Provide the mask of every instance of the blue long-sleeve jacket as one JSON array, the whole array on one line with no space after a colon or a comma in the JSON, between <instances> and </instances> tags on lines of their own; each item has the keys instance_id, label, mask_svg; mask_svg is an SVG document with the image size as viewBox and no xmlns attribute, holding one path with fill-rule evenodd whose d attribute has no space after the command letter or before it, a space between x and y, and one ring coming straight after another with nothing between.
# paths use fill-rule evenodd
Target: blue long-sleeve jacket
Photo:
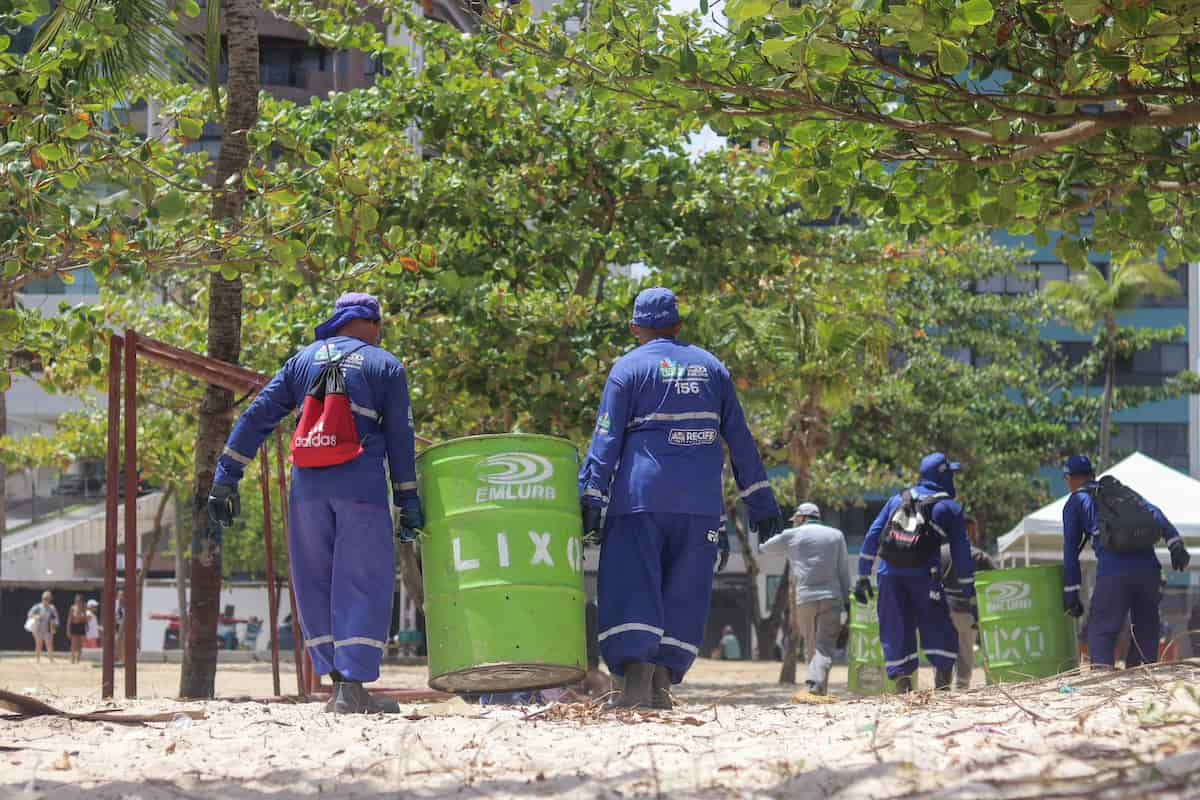
<instances>
[{"instance_id":1,"label":"blue long-sleeve jacket","mask_svg":"<svg viewBox=\"0 0 1200 800\"><path fill-rule=\"evenodd\" d=\"M968 599L975 596L975 573L970 544L966 534L965 516L959 503L952 499L944 499L934 504L932 511L933 522L944 532L950 552L962 597ZM870 526L860 552L858 571L859 577L869 577L877 558L881 535L891 518L902 502L901 494L897 494L890 499ZM940 575L940 549L931 556L928 566L913 568L899 568L880 560L878 568L878 574L916 577L931 575L931 570ZM928 481L923 481L911 490L916 498L920 498L948 490L944 486Z\"/></svg>"},{"instance_id":2,"label":"blue long-sleeve jacket","mask_svg":"<svg viewBox=\"0 0 1200 800\"><path fill-rule=\"evenodd\" d=\"M405 371L400 361L386 351L349 337L336 337L310 345L290 359L259 394L234 427L217 467L215 483L237 485L259 448L280 422L301 406L311 386L330 356L339 358L364 452L351 462L333 467L309 469L293 468L293 492L298 495L327 495L385 505L390 501L387 471L391 471L392 493L399 501L416 498L415 445L409 393Z\"/></svg>"},{"instance_id":3,"label":"blue long-sleeve jacket","mask_svg":"<svg viewBox=\"0 0 1200 800\"><path fill-rule=\"evenodd\" d=\"M579 475L580 501L597 507L607 502L609 515L651 512L670 512L717 517L723 515L722 478L724 455L721 440L728 447L734 477L752 522L778 515L780 511L727 369L716 357L701 348L671 339L656 339L624 355L612 368L603 393L593 438Z\"/></svg>"},{"instance_id":4,"label":"blue long-sleeve jacket","mask_svg":"<svg viewBox=\"0 0 1200 800\"><path fill-rule=\"evenodd\" d=\"M1064 552L1064 592L1079 591L1081 584L1081 570L1079 559L1085 536L1090 536L1097 561L1097 575L1102 577L1152 574L1160 572L1161 566L1154 550L1129 553L1117 553L1106 550L1099 541L1099 528L1094 497L1097 482L1090 482L1071 494L1063 510ZM1148 507L1161 528L1163 541L1169 546L1180 538L1180 534L1159 508L1147 502Z\"/></svg>"}]
</instances>

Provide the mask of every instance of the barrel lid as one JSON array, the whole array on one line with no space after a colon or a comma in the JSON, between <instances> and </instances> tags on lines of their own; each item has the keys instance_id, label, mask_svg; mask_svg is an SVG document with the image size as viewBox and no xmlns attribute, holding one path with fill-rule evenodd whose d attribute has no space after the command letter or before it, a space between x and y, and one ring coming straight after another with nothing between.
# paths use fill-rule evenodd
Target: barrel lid
<instances>
[{"instance_id":1,"label":"barrel lid","mask_svg":"<svg viewBox=\"0 0 1200 800\"><path fill-rule=\"evenodd\" d=\"M543 434L523 433L506 433L502 434L484 434L458 438L445 441L427 448L417 455L418 461L434 451L454 446L459 446L473 442L478 442L501 439L507 439L517 441L546 441L566 445L577 454L578 452L574 444L570 440L560 437Z\"/></svg>"}]
</instances>

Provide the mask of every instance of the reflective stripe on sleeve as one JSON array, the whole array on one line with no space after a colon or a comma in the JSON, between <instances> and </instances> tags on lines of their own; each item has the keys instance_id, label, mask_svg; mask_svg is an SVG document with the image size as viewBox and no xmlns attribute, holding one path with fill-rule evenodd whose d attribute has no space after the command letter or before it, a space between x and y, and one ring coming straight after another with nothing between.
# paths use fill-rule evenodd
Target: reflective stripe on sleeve
<instances>
[{"instance_id":1,"label":"reflective stripe on sleeve","mask_svg":"<svg viewBox=\"0 0 1200 800\"><path fill-rule=\"evenodd\" d=\"M699 651L698 647L674 638L664 636L661 640L660 644L672 646L690 653L693 655L698 655Z\"/></svg>"},{"instance_id":2,"label":"reflective stripe on sleeve","mask_svg":"<svg viewBox=\"0 0 1200 800\"><path fill-rule=\"evenodd\" d=\"M335 649L344 647L357 645L374 647L382 650L386 650L386 642L366 637L350 637L352 638L334 641L334 645Z\"/></svg>"},{"instance_id":3,"label":"reflective stripe on sleeve","mask_svg":"<svg viewBox=\"0 0 1200 800\"><path fill-rule=\"evenodd\" d=\"M975 584L975 577L963 577L957 579L960 584Z\"/></svg>"},{"instance_id":4,"label":"reflective stripe on sleeve","mask_svg":"<svg viewBox=\"0 0 1200 800\"><path fill-rule=\"evenodd\" d=\"M756 492L766 488L770 488L770 481L761 481L747 487L743 490L739 492L739 498L743 499Z\"/></svg>"},{"instance_id":5,"label":"reflective stripe on sleeve","mask_svg":"<svg viewBox=\"0 0 1200 800\"><path fill-rule=\"evenodd\" d=\"M408 482L399 482L393 483L393 489L396 491L414 491L418 489L418 483L414 481Z\"/></svg>"},{"instance_id":6,"label":"reflective stripe on sleeve","mask_svg":"<svg viewBox=\"0 0 1200 800\"><path fill-rule=\"evenodd\" d=\"M651 633L661 637L664 631L664 629L642 623L625 623L605 630L598 635L598 640L602 641L611 636L622 633L635 631Z\"/></svg>"},{"instance_id":7,"label":"reflective stripe on sleeve","mask_svg":"<svg viewBox=\"0 0 1200 800\"><path fill-rule=\"evenodd\" d=\"M592 497L600 499L603 499L603 493L599 490L592 488L587 488L583 493L583 497Z\"/></svg>"},{"instance_id":8,"label":"reflective stripe on sleeve","mask_svg":"<svg viewBox=\"0 0 1200 800\"><path fill-rule=\"evenodd\" d=\"M245 456L240 453L227 446L223 450L222 455L242 465L249 465L254 458L251 456Z\"/></svg>"},{"instance_id":9,"label":"reflective stripe on sleeve","mask_svg":"<svg viewBox=\"0 0 1200 800\"><path fill-rule=\"evenodd\" d=\"M1071 591L1077 592L1081 589L1081 585L1077 584L1076 585L1066 586L1064 588L1064 592L1073 592Z\"/></svg>"},{"instance_id":10,"label":"reflective stripe on sleeve","mask_svg":"<svg viewBox=\"0 0 1200 800\"><path fill-rule=\"evenodd\" d=\"M647 422L658 421L668 421L709 420L720 421L721 417L717 412L706 412L656 413L632 419L627 425L627 429Z\"/></svg>"}]
</instances>

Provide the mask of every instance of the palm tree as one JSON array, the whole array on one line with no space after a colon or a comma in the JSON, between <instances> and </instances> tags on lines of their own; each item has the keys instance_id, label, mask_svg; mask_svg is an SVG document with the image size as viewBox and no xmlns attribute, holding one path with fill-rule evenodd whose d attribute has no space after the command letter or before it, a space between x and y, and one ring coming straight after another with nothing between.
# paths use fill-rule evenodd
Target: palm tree
<instances>
[{"instance_id":1,"label":"palm tree","mask_svg":"<svg viewBox=\"0 0 1200 800\"><path fill-rule=\"evenodd\" d=\"M235 399L230 391L209 385L199 411L192 501L193 549L191 568L192 591L189 606L189 644L185 653L181 679L180 697L206 699L214 696L218 646L217 633L222 575L222 555L219 540L207 515L206 500L214 478L217 461L231 428ZM253 0L227 0L223 3L228 61L227 102L223 136L215 173L212 218L217 225L236 226L241 219L247 193L244 181L237 178L249 164L248 134L258 122L259 56L256 13L259 5ZM209 356L236 365L240 357L242 310L242 280L229 280L216 272L210 277L207 343Z\"/></svg>"},{"instance_id":2,"label":"palm tree","mask_svg":"<svg viewBox=\"0 0 1200 800\"><path fill-rule=\"evenodd\" d=\"M1095 343L1104 345L1104 387L1100 424L1100 469L1106 468L1110 465L1111 442L1111 425L1117 356L1118 314L1137 309L1145 297L1172 297L1180 292L1180 285L1153 260L1111 265L1108 276L1094 264L1090 264L1081 272L1074 275L1070 281L1054 281L1045 290L1048 297L1060 303L1064 316L1078 329L1085 332L1095 331Z\"/></svg>"}]
</instances>

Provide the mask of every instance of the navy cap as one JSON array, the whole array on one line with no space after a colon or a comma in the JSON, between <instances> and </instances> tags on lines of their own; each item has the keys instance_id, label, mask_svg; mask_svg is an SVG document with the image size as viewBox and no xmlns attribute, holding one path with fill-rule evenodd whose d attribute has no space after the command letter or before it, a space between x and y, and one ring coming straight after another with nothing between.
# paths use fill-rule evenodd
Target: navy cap
<instances>
[{"instance_id":1,"label":"navy cap","mask_svg":"<svg viewBox=\"0 0 1200 800\"><path fill-rule=\"evenodd\" d=\"M958 462L950 462L943 453L938 452L926 456L921 462L919 474L921 479L940 483L946 474L960 471L962 465Z\"/></svg>"},{"instance_id":2,"label":"navy cap","mask_svg":"<svg viewBox=\"0 0 1200 800\"><path fill-rule=\"evenodd\" d=\"M1094 475L1095 471L1091 461L1086 455L1075 455L1068 458L1064 466L1064 475Z\"/></svg>"},{"instance_id":3,"label":"navy cap","mask_svg":"<svg viewBox=\"0 0 1200 800\"><path fill-rule=\"evenodd\" d=\"M641 291L636 298L632 323L643 328L658 330L671 327L680 321L677 300L675 295L671 290L661 287L654 287Z\"/></svg>"}]
</instances>

